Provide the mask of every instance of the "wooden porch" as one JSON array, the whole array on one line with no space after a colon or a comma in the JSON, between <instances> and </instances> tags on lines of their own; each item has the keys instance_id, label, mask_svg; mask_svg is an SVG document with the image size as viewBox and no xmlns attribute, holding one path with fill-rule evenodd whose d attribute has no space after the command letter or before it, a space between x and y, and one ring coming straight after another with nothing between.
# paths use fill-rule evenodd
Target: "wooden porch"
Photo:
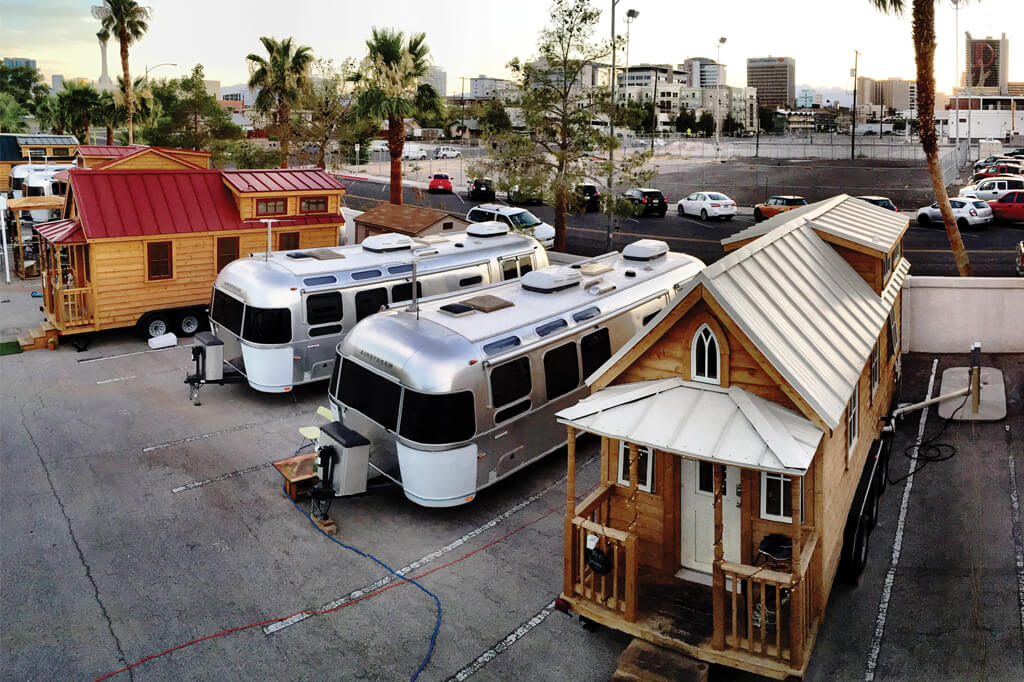
<instances>
[{"instance_id":1,"label":"wooden porch","mask_svg":"<svg viewBox=\"0 0 1024 682\"><path fill-rule=\"evenodd\" d=\"M89 247L85 244L60 245L41 240L40 251L42 268L43 308L51 323L64 334L92 330L94 326L95 297L89 276Z\"/></svg>"}]
</instances>

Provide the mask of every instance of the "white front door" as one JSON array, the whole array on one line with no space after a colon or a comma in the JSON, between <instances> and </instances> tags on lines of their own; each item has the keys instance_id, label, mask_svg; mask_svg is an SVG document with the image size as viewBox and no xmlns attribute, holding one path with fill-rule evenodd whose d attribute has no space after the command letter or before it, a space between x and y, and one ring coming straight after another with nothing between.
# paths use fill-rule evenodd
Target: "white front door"
<instances>
[{"instance_id":1,"label":"white front door","mask_svg":"<svg viewBox=\"0 0 1024 682\"><path fill-rule=\"evenodd\" d=\"M714 555L714 519L713 468L711 463L683 458L681 477L681 564L686 569L711 574ZM740 499L737 493L737 487L740 483L740 469L727 466L723 503L723 549L725 560L740 563Z\"/></svg>"}]
</instances>

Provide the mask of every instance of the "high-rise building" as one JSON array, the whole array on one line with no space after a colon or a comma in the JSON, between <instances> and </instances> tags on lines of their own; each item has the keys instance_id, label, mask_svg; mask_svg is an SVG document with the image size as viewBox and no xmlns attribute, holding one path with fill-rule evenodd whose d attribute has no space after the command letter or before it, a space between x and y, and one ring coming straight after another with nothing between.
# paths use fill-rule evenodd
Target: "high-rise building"
<instances>
[{"instance_id":1,"label":"high-rise building","mask_svg":"<svg viewBox=\"0 0 1024 682\"><path fill-rule=\"evenodd\" d=\"M801 89L797 99L797 106L801 108L809 108L815 106L815 99L817 98L820 104L820 95L815 93L815 91L810 89Z\"/></svg>"},{"instance_id":2,"label":"high-rise building","mask_svg":"<svg viewBox=\"0 0 1024 682\"><path fill-rule=\"evenodd\" d=\"M795 90L795 60L788 57L768 57L764 58L747 58L747 86L756 88L759 107L771 108L780 107L793 107L796 101Z\"/></svg>"},{"instance_id":3,"label":"high-rise building","mask_svg":"<svg viewBox=\"0 0 1024 682\"><path fill-rule=\"evenodd\" d=\"M969 32L965 32L965 81L963 85L971 89L972 94L1009 94L1008 83L1008 68L1009 58L1008 41L1004 32L999 40L991 37L981 38L973 38Z\"/></svg>"},{"instance_id":4,"label":"high-rise building","mask_svg":"<svg viewBox=\"0 0 1024 682\"><path fill-rule=\"evenodd\" d=\"M54 95L58 94L63 89L64 85L64 76L61 74L53 74L51 78L51 90Z\"/></svg>"},{"instance_id":5,"label":"high-rise building","mask_svg":"<svg viewBox=\"0 0 1024 682\"><path fill-rule=\"evenodd\" d=\"M427 74L421 79L421 83L428 84L432 86L443 98L447 93L447 78L446 71L441 67L433 65L428 68Z\"/></svg>"},{"instance_id":6,"label":"high-rise building","mask_svg":"<svg viewBox=\"0 0 1024 682\"><path fill-rule=\"evenodd\" d=\"M912 112L912 115L916 115L916 81L897 78L876 81L876 97L875 104L882 104L887 110L891 109L900 112Z\"/></svg>"},{"instance_id":7,"label":"high-rise building","mask_svg":"<svg viewBox=\"0 0 1024 682\"><path fill-rule=\"evenodd\" d=\"M511 82L505 79L493 78L482 75L470 79L470 88L469 97L476 99L493 99L499 97L506 91L512 89L513 86Z\"/></svg>"},{"instance_id":8,"label":"high-rise building","mask_svg":"<svg viewBox=\"0 0 1024 682\"><path fill-rule=\"evenodd\" d=\"M687 73L689 78L688 87L715 87L726 84L726 67L709 58L699 57L695 57L686 59L681 70Z\"/></svg>"},{"instance_id":9,"label":"high-rise building","mask_svg":"<svg viewBox=\"0 0 1024 682\"><path fill-rule=\"evenodd\" d=\"M858 104L876 104L876 80L872 78L863 76L858 76L856 80L856 99Z\"/></svg>"},{"instance_id":10,"label":"high-rise building","mask_svg":"<svg viewBox=\"0 0 1024 682\"><path fill-rule=\"evenodd\" d=\"M22 57L3 57L3 65L10 68L23 66L35 69L37 68L37 64L36 60Z\"/></svg>"}]
</instances>

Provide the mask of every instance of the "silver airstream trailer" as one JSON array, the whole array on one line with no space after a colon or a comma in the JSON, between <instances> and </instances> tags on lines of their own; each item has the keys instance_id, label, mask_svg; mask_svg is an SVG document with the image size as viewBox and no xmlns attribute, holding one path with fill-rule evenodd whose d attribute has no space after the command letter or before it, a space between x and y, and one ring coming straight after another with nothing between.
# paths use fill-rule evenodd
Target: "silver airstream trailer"
<instances>
[{"instance_id":1,"label":"silver airstream trailer","mask_svg":"<svg viewBox=\"0 0 1024 682\"><path fill-rule=\"evenodd\" d=\"M521 233L511 233L506 225L493 222L473 225L465 232L416 238L395 234L374 235L357 245L259 254L233 261L222 269L215 280L210 310L211 334L196 334L197 347L202 345L203 363L197 358L197 372L186 379L193 389L192 399L198 400L198 388L205 383L226 383L217 369L226 368L228 378L242 376L252 388L265 392L287 392L297 385L330 378L338 342L360 320L380 310L385 305L413 299L414 265L418 297L428 297L461 289L473 288L508 279L548 265L547 251L534 239Z\"/></svg>"},{"instance_id":2,"label":"silver airstream trailer","mask_svg":"<svg viewBox=\"0 0 1024 682\"><path fill-rule=\"evenodd\" d=\"M387 310L358 324L340 345L329 392L335 419L370 442L369 458L375 469L393 471L396 459L406 497L420 505L434 507L456 506L473 500L477 492L566 443L565 429L557 424L553 414L583 397L586 379L666 305L675 291L704 268L704 263L688 255L669 252L666 242L644 239L629 245L620 253L612 253L568 266L558 265L530 272L517 281L497 284L472 292L450 294L406 308Z\"/></svg>"}]
</instances>

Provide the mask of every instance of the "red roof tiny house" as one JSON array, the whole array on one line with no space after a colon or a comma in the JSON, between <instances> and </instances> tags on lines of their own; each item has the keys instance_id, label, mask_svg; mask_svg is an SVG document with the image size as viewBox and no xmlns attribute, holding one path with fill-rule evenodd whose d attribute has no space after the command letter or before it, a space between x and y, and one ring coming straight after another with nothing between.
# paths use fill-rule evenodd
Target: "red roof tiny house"
<instances>
[{"instance_id":1,"label":"red roof tiny house","mask_svg":"<svg viewBox=\"0 0 1024 682\"><path fill-rule=\"evenodd\" d=\"M111 170L95 168L69 170L70 185L63 220L40 225L43 308L49 320L63 335L138 325L148 337L169 331L189 335L203 322L213 282L220 268L232 260L267 248L267 225L253 218L270 218L274 251L337 245L339 229L344 221L338 209L344 186L322 171L302 171L316 188L314 192L295 184L291 171L259 171L270 185L277 173L287 174L256 198L238 194L225 171L191 168L172 170ZM259 213L256 204L273 211Z\"/></svg>"},{"instance_id":2,"label":"red roof tiny house","mask_svg":"<svg viewBox=\"0 0 1024 682\"><path fill-rule=\"evenodd\" d=\"M880 417L888 414L899 372L901 291L910 265L901 255L908 219L858 199L840 196L779 216L725 240L740 246L700 273L647 326L587 380L593 394L557 415L568 428L569 466L562 599L584 617L693 657L777 678L804 675L836 574L857 575L867 559L867 543L882 488L878 463L887 456ZM575 441L580 431L601 437L601 476L597 489L578 505L575 500Z\"/></svg>"},{"instance_id":3,"label":"red roof tiny house","mask_svg":"<svg viewBox=\"0 0 1024 682\"><path fill-rule=\"evenodd\" d=\"M78 166L84 168L158 169L191 168L210 168L211 153L206 151L172 148L154 147L143 145L120 146L116 145L83 145L78 147L76 158Z\"/></svg>"}]
</instances>

